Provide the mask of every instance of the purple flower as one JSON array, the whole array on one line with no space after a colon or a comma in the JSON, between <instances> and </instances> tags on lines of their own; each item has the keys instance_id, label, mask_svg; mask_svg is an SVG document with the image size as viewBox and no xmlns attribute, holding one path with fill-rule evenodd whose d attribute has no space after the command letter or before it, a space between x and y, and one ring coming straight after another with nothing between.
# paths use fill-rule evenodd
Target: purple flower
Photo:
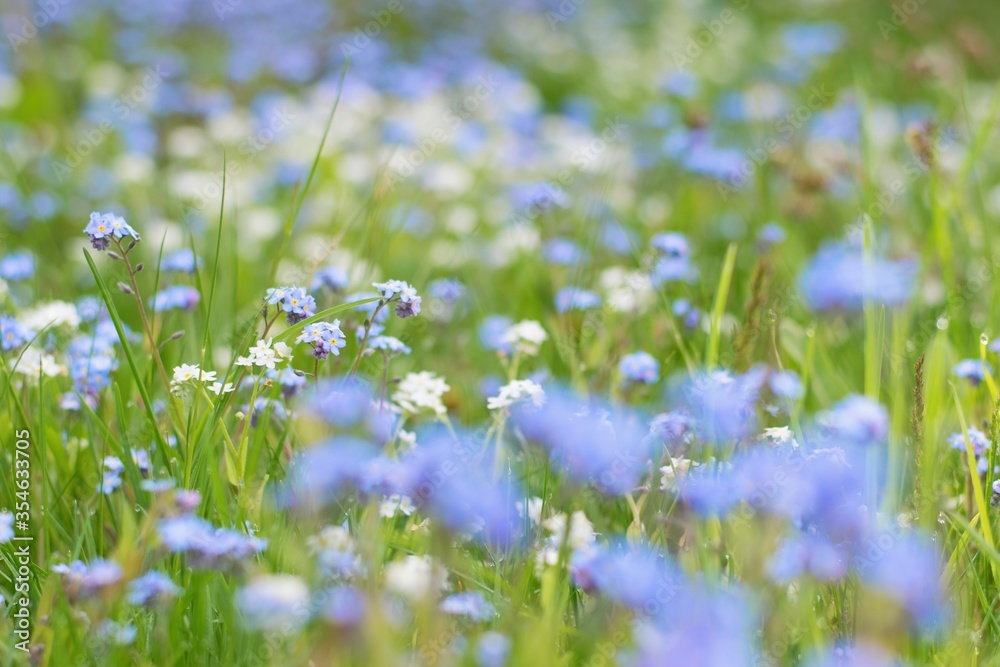
<instances>
[{"instance_id":1,"label":"purple flower","mask_svg":"<svg viewBox=\"0 0 1000 667\"><path fill-rule=\"evenodd\" d=\"M302 332L296 339L296 343L308 343L312 345L314 357L321 360L326 358L331 353L338 357L341 349L346 346L345 336L340 327L340 320L335 320L331 323L325 322L316 322L305 326Z\"/></svg>"},{"instance_id":2,"label":"purple flower","mask_svg":"<svg viewBox=\"0 0 1000 667\"><path fill-rule=\"evenodd\" d=\"M884 443L888 435L889 425L889 416L885 407L867 397L858 395L850 395L842 400L821 417L832 435L848 443L860 446L867 446Z\"/></svg>"}]
</instances>

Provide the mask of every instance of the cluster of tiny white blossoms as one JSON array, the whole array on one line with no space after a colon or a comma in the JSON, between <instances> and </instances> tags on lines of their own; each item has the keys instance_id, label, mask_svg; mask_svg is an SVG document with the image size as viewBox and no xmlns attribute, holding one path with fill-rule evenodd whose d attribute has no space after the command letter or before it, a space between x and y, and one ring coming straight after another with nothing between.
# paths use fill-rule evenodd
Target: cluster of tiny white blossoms
<instances>
[{"instance_id":1,"label":"cluster of tiny white blossoms","mask_svg":"<svg viewBox=\"0 0 1000 667\"><path fill-rule=\"evenodd\" d=\"M217 373L213 371L204 371L196 364L182 364L173 369L173 377L170 384L171 392L177 395L183 395L197 382L208 383L208 390L218 395L234 391L233 383L222 383L217 380Z\"/></svg>"},{"instance_id":2,"label":"cluster of tiny white blossoms","mask_svg":"<svg viewBox=\"0 0 1000 667\"><path fill-rule=\"evenodd\" d=\"M411 516L416 509L411 499L407 496L403 496L396 494L384 498L379 507L379 513L382 518L394 518L398 512L406 516Z\"/></svg>"},{"instance_id":3,"label":"cluster of tiny white blossoms","mask_svg":"<svg viewBox=\"0 0 1000 667\"><path fill-rule=\"evenodd\" d=\"M546 397L544 390L540 385L530 380L515 380L500 388L497 396L488 398L487 407L491 410L501 410L506 409L518 402L530 400L533 405L540 406L545 403Z\"/></svg>"},{"instance_id":4,"label":"cluster of tiny white blossoms","mask_svg":"<svg viewBox=\"0 0 1000 667\"><path fill-rule=\"evenodd\" d=\"M442 396L451 389L444 379L427 370L416 373L408 373L400 382L397 389L391 398L401 409L405 413L417 416L427 413L431 413L439 417L444 416L447 411L442 401Z\"/></svg>"},{"instance_id":5,"label":"cluster of tiny white blossoms","mask_svg":"<svg viewBox=\"0 0 1000 667\"><path fill-rule=\"evenodd\" d=\"M291 361L293 352L290 347L282 342L272 344L272 339L258 340L257 344L249 348L248 356L239 356L234 365L250 368L259 367L274 370L277 365L281 365Z\"/></svg>"},{"instance_id":6,"label":"cluster of tiny white blossoms","mask_svg":"<svg viewBox=\"0 0 1000 667\"><path fill-rule=\"evenodd\" d=\"M540 568L557 565L559 561L559 555L565 539L570 554L590 549L596 542L596 535L593 525L582 511L577 510L569 518L563 513L555 514L544 521L542 525L550 534L536 558L536 566ZM569 524L567 533L567 520Z\"/></svg>"},{"instance_id":7,"label":"cluster of tiny white blossoms","mask_svg":"<svg viewBox=\"0 0 1000 667\"><path fill-rule=\"evenodd\" d=\"M33 345L23 351L20 359L15 368L16 372L25 376L30 380L35 380L40 376L53 377L67 374L67 368L58 362L54 356L46 352L37 350Z\"/></svg>"},{"instance_id":8,"label":"cluster of tiny white blossoms","mask_svg":"<svg viewBox=\"0 0 1000 667\"><path fill-rule=\"evenodd\" d=\"M503 342L510 346L513 351L532 356L537 355L542 344L546 341L548 337L546 332L539 322L532 320L523 320L509 327L503 336Z\"/></svg>"},{"instance_id":9,"label":"cluster of tiny white blossoms","mask_svg":"<svg viewBox=\"0 0 1000 667\"><path fill-rule=\"evenodd\" d=\"M671 457L669 466L662 466L660 469L661 474L660 489L664 491L676 491L678 488L678 483L683 481L692 466L692 461L683 457L679 458L675 458Z\"/></svg>"},{"instance_id":10,"label":"cluster of tiny white blossoms","mask_svg":"<svg viewBox=\"0 0 1000 667\"><path fill-rule=\"evenodd\" d=\"M385 585L387 589L409 600L414 601L424 599L430 596L436 596L448 588L448 574L446 569L428 556L409 555L402 560L392 562L386 565L384 571Z\"/></svg>"}]
</instances>

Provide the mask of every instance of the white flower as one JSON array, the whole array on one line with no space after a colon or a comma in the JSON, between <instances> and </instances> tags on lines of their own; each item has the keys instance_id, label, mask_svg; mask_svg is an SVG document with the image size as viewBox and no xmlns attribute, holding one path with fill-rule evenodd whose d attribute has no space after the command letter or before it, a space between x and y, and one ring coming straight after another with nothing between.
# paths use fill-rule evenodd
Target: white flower
<instances>
[{"instance_id":1,"label":"white flower","mask_svg":"<svg viewBox=\"0 0 1000 667\"><path fill-rule=\"evenodd\" d=\"M233 392L235 389L234 384L226 382L224 386L221 382L213 382L208 388L208 390L217 395L220 395Z\"/></svg>"},{"instance_id":2,"label":"white flower","mask_svg":"<svg viewBox=\"0 0 1000 667\"><path fill-rule=\"evenodd\" d=\"M541 521L541 513L543 505L543 500L538 497L533 497L527 500L527 505L525 508L525 503L518 501L516 504L516 508L519 513L527 516L533 525L538 525Z\"/></svg>"},{"instance_id":3,"label":"white flower","mask_svg":"<svg viewBox=\"0 0 1000 667\"><path fill-rule=\"evenodd\" d=\"M592 545L596 540L596 535L593 526L584 513L578 510L571 515L568 536L566 534L566 515L561 513L552 516L543 523L543 527L552 534L550 539L556 547L561 547L564 536L568 537L567 542L572 552Z\"/></svg>"},{"instance_id":4,"label":"white flower","mask_svg":"<svg viewBox=\"0 0 1000 667\"><path fill-rule=\"evenodd\" d=\"M264 367L270 370L275 369L276 364L284 363L290 360L292 356L292 349L283 342L277 342L272 348L272 339L260 339L255 346L250 347L248 356L239 356L234 365L248 367L255 366Z\"/></svg>"},{"instance_id":5,"label":"white flower","mask_svg":"<svg viewBox=\"0 0 1000 667\"><path fill-rule=\"evenodd\" d=\"M384 498L380 505L379 512L380 516L384 518L393 518L399 512L406 516L410 516L416 509L409 497L394 494L394 495Z\"/></svg>"},{"instance_id":6,"label":"white flower","mask_svg":"<svg viewBox=\"0 0 1000 667\"><path fill-rule=\"evenodd\" d=\"M503 336L503 341L511 346L514 351L530 355L537 355L541 344L549 337L538 321L530 320L523 320L509 327Z\"/></svg>"},{"instance_id":7,"label":"white flower","mask_svg":"<svg viewBox=\"0 0 1000 667\"><path fill-rule=\"evenodd\" d=\"M309 589L305 582L296 576L280 574L260 576L238 591L235 597L236 603L247 625L252 628L275 630L287 632L305 623L309 615Z\"/></svg>"},{"instance_id":8,"label":"white flower","mask_svg":"<svg viewBox=\"0 0 1000 667\"><path fill-rule=\"evenodd\" d=\"M794 439L794 434L787 425L782 427L773 427L764 429L764 438L774 444L792 443L793 447L797 447L797 443Z\"/></svg>"},{"instance_id":9,"label":"white flower","mask_svg":"<svg viewBox=\"0 0 1000 667\"><path fill-rule=\"evenodd\" d=\"M66 374L66 368L62 365L58 363L54 356L47 353L40 352L33 347L28 347L24 351L16 368L17 372L31 378L37 378L40 374L46 377L54 377Z\"/></svg>"},{"instance_id":10,"label":"white flower","mask_svg":"<svg viewBox=\"0 0 1000 667\"><path fill-rule=\"evenodd\" d=\"M183 364L173 369L173 383L182 383L192 381L197 377L199 377L201 372L198 365Z\"/></svg>"},{"instance_id":11,"label":"white flower","mask_svg":"<svg viewBox=\"0 0 1000 667\"><path fill-rule=\"evenodd\" d=\"M520 401L530 399L535 406L542 406L547 398L541 386L530 380L515 380L500 388L498 396L488 398L487 406L490 410L505 409Z\"/></svg>"},{"instance_id":12,"label":"white flower","mask_svg":"<svg viewBox=\"0 0 1000 667\"><path fill-rule=\"evenodd\" d=\"M422 371L418 373L408 373L399 384L397 391L393 394L392 398L404 412L418 415L429 412L441 417L447 413L441 398L450 388L443 379L428 371Z\"/></svg>"},{"instance_id":13,"label":"white flower","mask_svg":"<svg viewBox=\"0 0 1000 667\"><path fill-rule=\"evenodd\" d=\"M648 272L638 270L630 271L621 267L612 267L605 270L600 277L600 284L606 296L608 305L613 309L620 312L642 312L655 301L655 292L652 286Z\"/></svg>"},{"instance_id":14,"label":"white flower","mask_svg":"<svg viewBox=\"0 0 1000 667\"><path fill-rule=\"evenodd\" d=\"M323 528L318 534L307 539L307 545L312 553L330 552L353 552L355 547L354 542L348 530L341 526L334 526L330 525Z\"/></svg>"},{"instance_id":15,"label":"white flower","mask_svg":"<svg viewBox=\"0 0 1000 667\"><path fill-rule=\"evenodd\" d=\"M74 331L79 327L80 321L79 315L74 305L61 301L52 301L38 306L31 310L22 313L19 319L25 326L36 331L40 331L46 327L55 328L64 326Z\"/></svg>"},{"instance_id":16,"label":"white flower","mask_svg":"<svg viewBox=\"0 0 1000 667\"><path fill-rule=\"evenodd\" d=\"M432 594L436 595L447 588L447 571L427 556L410 555L399 561L394 561L386 565L384 574L386 588L410 600L419 600Z\"/></svg>"},{"instance_id":17,"label":"white flower","mask_svg":"<svg viewBox=\"0 0 1000 667\"><path fill-rule=\"evenodd\" d=\"M671 458L671 465L660 467L661 477L660 489L666 491L672 491L677 489L677 482L682 480L688 472L692 464L691 460L683 458Z\"/></svg>"},{"instance_id":18,"label":"white flower","mask_svg":"<svg viewBox=\"0 0 1000 667\"><path fill-rule=\"evenodd\" d=\"M416 444L416 433L400 429L397 437L399 442L398 451L407 451L413 448Z\"/></svg>"}]
</instances>

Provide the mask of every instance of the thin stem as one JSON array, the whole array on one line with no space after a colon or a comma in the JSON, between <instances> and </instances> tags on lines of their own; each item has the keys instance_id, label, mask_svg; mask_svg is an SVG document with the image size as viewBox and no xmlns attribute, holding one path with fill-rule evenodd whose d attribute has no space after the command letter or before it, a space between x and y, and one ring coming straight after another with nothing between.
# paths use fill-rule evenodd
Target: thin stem
<instances>
[{"instance_id":1,"label":"thin stem","mask_svg":"<svg viewBox=\"0 0 1000 667\"><path fill-rule=\"evenodd\" d=\"M137 304L138 311L152 351L152 355L155 360L168 394L170 393L170 382L161 358L159 353L159 349L157 345L145 311L144 305L135 278L135 273L128 258L126 250L122 248L120 240L116 238L114 242L120 253L125 264L129 278L132 292Z\"/></svg>"},{"instance_id":2,"label":"thin stem","mask_svg":"<svg viewBox=\"0 0 1000 667\"><path fill-rule=\"evenodd\" d=\"M369 339L371 329L375 323L378 314L384 306L391 301L380 300L370 318L367 319L363 338L356 358L352 366L349 376L352 379L356 374Z\"/></svg>"}]
</instances>

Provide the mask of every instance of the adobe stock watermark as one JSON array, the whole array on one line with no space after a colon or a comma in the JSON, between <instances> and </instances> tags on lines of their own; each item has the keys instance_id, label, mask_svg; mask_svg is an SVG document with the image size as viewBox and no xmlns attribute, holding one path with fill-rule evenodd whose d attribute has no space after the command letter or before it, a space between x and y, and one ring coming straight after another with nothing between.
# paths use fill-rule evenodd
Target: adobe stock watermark
<instances>
[{"instance_id":1,"label":"adobe stock watermark","mask_svg":"<svg viewBox=\"0 0 1000 667\"><path fill-rule=\"evenodd\" d=\"M198 212L205 208L209 201L214 201L222 195L224 180L241 175L246 166L252 162L283 133L289 128L296 117L294 113L285 109L277 109L271 113L261 128L242 139L238 145L238 153L242 158L230 161L196 190L191 201L184 205L183 216L185 220L189 220Z\"/></svg>"},{"instance_id":2,"label":"adobe stock watermark","mask_svg":"<svg viewBox=\"0 0 1000 667\"><path fill-rule=\"evenodd\" d=\"M677 69L683 71L699 58L721 38L728 26L735 22L739 12L745 11L750 6L750 0L737 0L734 4L735 9L727 8L720 12L717 17L703 23L700 28L693 36L689 37L684 45L683 51L673 51L671 57Z\"/></svg>"},{"instance_id":3,"label":"adobe stock watermark","mask_svg":"<svg viewBox=\"0 0 1000 667\"><path fill-rule=\"evenodd\" d=\"M904 2L892 5L892 16L890 21L882 20L878 21L877 26L882 36L883 40L887 40L892 33L896 32L906 25L912 16L917 13L928 0L904 0Z\"/></svg>"},{"instance_id":4,"label":"adobe stock watermark","mask_svg":"<svg viewBox=\"0 0 1000 667\"><path fill-rule=\"evenodd\" d=\"M443 123L425 135L411 148L394 156L386 174L386 184L389 189L395 188L399 181L412 176L418 168L425 164L440 145L448 141L452 134L482 106L497 91L498 85L493 76L480 76L476 88L443 114Z\"/></svg>"},{"instance_id":5,"label":"adobe stock watermark","mask_svg":"<svg viewBox=\"0 0 1000 667\"><path fill-rule=\"evenodd\" d=\"M346 56L351 56L367 48L381 33L403 9L403 0L388 0L384 8L380 10L372 10L368 13L372 18L362 26L356 28L351 39L341 44L341 51Z\"/></svg>"},{"instance_id":6,"label":"adobe stock watermark","mask_svg":"<svg viewBox=\"0 0 1000 667\"><path fill-rule=\"evenodd\" d=\"M566 168L560 171L555 179L544 183L541 188L545 191L544 196L535 198L528 206L516 213L508 220L508 224L516 225L529 224L543 212L565 198L565 190L576 178L579 172L585 169L605 153L612 144L619 142L629 128L617 115L614 119L606 120L601 133L576 150L571 157L570 162L577 170Z\"/></svg>"},{"instance_id":7,"label":"adobe stock watermark","mask_svg":"<svg viewBox=\"0 0 1000 667\"><path fill-rule=\"evenodd\" d=\"M112 115L104 117L100 122L81 133L78 141L66 147L62 160L54 159L52 167L55 175L60 183L87 159L106 139L123 122L150 97L168 75L159 62L156 66L147 67L140 82L114 100L111 105Z\"/></svg>"},{"instance_id":8,"label":"adobe stock watermark","mask_svg":"<svg viewBox=\"0 0 1000 667\"><path fill-rule=\"evenodd\" d=\"M774 123L774 132L758 145L745 153L745 158L730 176L728 180L717 182L717 189L724 202L729 196L740 188L765 165L778 150L820 110L833 98L833 92L827 89L825 85L812 87L805 102L788 112Z\"/></svg>"},{"instance_id":9,"label":"adobe stock watermark","mask_svg":"<svg viewBox=\"0 0 1000 667\"><path fill-rule=\"evenodd\" d=\"M29 16L22 17L16 31L7 33L7 39L15 53L19 52L20 48L28 43L36 37L41 29L50 24L59 12L61 8L69 4L70 0L39 0L37 5L40 9Z\"/></svg>"}]
</instances>

